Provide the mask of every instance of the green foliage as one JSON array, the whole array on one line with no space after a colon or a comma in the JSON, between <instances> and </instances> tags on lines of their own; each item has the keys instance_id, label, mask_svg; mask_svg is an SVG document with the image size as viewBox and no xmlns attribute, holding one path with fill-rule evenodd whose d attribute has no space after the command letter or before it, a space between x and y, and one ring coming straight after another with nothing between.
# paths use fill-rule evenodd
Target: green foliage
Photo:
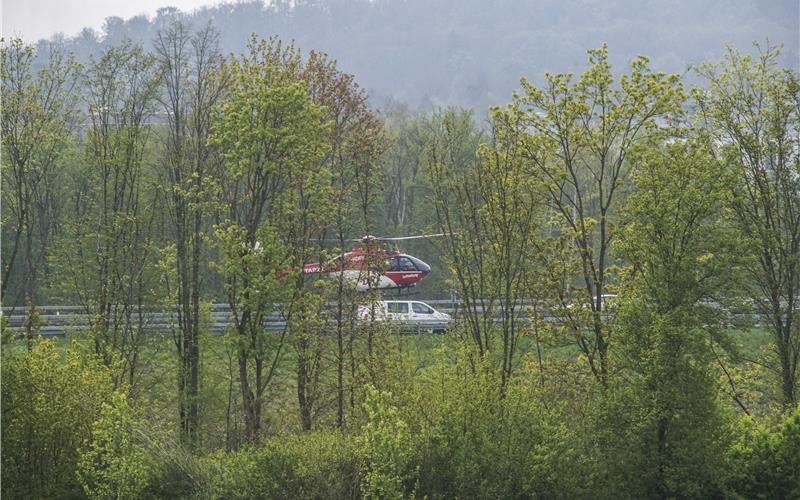
<instances>
[{"instance_id":1,"label":"green foliage","mask_svg":"<svg viewBox=\"0 0 800 500\"><path fill-rule=\"evenodd\" d=\"M24 253L31 271L47 252L56 277L52 291L83 306L92 326L81 353L73 343L65 352L32 336L47 318L34 308L28 309L28 353L2 320L2 493L9 497L177 498L675 498L702 497L787 498L800 496L800 407L767 415L776 393L764 371L783 374L784 401L793 398L794 367L774 365L772 345L753 356L763 369L741 362L722 326L731 317L722 306L744 281L770 291L757 305L773 307L773 323L785 322L775 345L797 358L795 302L797 277L797 74L777 69L772 48L755 61L731 51L725 65L703 69L712 86L695 94L706 130L688 122L680 78L651 70L647 58L636 58L627 73L615 78L606 46L591 51L584 74L548 74L539 88L525 79L509 107L492 109L491 134L484 133L469 111L453 109L396 118L395 147L385 157L385 208L375 207L381 182L376 165L387 144L381 123L369 109L366 95L324 55L312 54L305 61L295 46L252 38L248 53L222 62L208 52L209 72L201 79L181 57L174 76L207 101L194 113L185 94L170 94L175 109L187 109L181 125L173 112L166 127L147 118L165 90L152 56L130 43L109 49L86 72L87 124L68 158L70 170L47 177L44 164L63 153L71 102L66 93L77 68L58 58L38 78L32 73L33 50L16 41L4 48L3 181L3 212L33 200L37 214L13 212L2 221L13 247ZM357 306L376 300L378 293L358 296L340 280L318 280L300 271L302 264L339 255L313 242L334 232L341 245L359 229L391 227L406 234L432 225L446 233L440 246L463 304L455 331L437 339L398 337L386 323L356 321ZM144 312L153 303L169 309L177 301L185 328L175 337L150 335ZM204 294L226 294L233 324L224 338L207 335L213 316ZM40 100L47 77L60 91L49 112ZM280 312L288 323L285 332L267 332L264 320ZM213 238L211 272L206 278L204 245ZM433 354L405 349L413 344L444 346ZM46 229L38 216L68 212ZM170 67L169 43L162 46L161 70ZM166 345L184 355L178 372ZM30 300L36 297L33 277L25 285ZM60 190L44 184L69 177ZM201 234L218 215L213 235ZM189 50L186 37L171 46ZM43 134L25 127L39 122Z\"/></svg>"},{"instance_id":2,"label":"green foliage","mask_svg":"<svg viewBox=\"0 0 800 500\"><path fill-rule=\"evenodd\" d=\"M797 216L800 203L800 77L796 70L779 67L780 47L756 45L757 56L745 55L730 46L722 63L700 65L696 70L707 81L707 87L695 89L694 96L699 109L697 118L714 137L716 153L736 172L736 181L731 188L730 206L749 255L747 290L756 309L770 325L775 343L775 371L780 379L783 403L789 410L798 402L797 389L800 382L800 332L797 319L800 312L800 220Z\"/></svg>"},{"instance_id":3,"label":"green foliage","mask_svg":"<svg viewBox=\"0 0 800 500\"><path fill-rule=\"evenodd\" d=\"M624 211L625 223L616 250L626 258L632 267L630 277L644 288L649 299L664 311L688 304L719 297L719 292L734 285L743 251L738 235L727 216L726 205L735 177L733 170L712 157L710 138L702 135L663 144L663 139L654 138L632 152L632 161L638 165L632 176L635 191L629 195Z\"/></svg>"},{"instance_id":4,"label":"green foliage","mask_svg":"<svg viewBox=\"0 0 800 500\"><path fill-rule=\"evenodd\" d=\"M465 346L455 352L439 351L435 364L413 379L412 394L400 408L400 418L407 422L412 438L413 460L409 468L416 475L415 492L418 497L439 498L532 498L575 497L587 494L585 477L591 472L581 454L580 434L581 416L564 399L564 380L555 376L543 386L537 368L530 362L520 368L501 396L499 374L488 359L474 360L474 347Z\"/></svg>"},{"instance_id":5,"label":"green foliage","mask_svg":"<svg viewBox=\"0 0 800 500\"><path fill-rule=\"evenodd\" d=\"M146 488L152 482L156 472L156 465L153 457L141 443L145 428L141 419L122 394L115 394L109 403L103 403L99 418L92 425L92 440L82 452L78 468L78 476L87 495L91 498L132 498L141 497Z\"/></svg>"},{"instance_id":6,"label":"green foliage","mask_svg":"<svg viewBox=\"0 0 800 500\"><path fill-rule=\"evenodd\" d=\"M612 72L607 45L588 51L588 67L575 82L571 73L545 74L545 83L540 88L524 78L521 82L523 94L516 94L505 112L522 132L518 148L528 166L528 173L545 186L549 205L552 209L551 238L570 243L554 254L557 261L554 266L544 266L544 273L555 272L546 282L556 285L556 289L546 291L551 310L560 318L582 352L593 374L605 385L608 373L608 351L611 344L613 311L605 307L603 296L618 285L610 257L619 226L619 210L623 203L627 179L633 164L628 158L629 152L649 134L673 124L681 115L685 97L679 76L653 71L646 57L637 57L630 63L630 71L616 79ZM576 304L587 305L585 310L576 314L570 307ZM565 268L577 270L577 274L563 275ZM565 258L576 263L563 266Z\"/></svg>"},{"instance_id":7,"label":"green foliage","mask_svg":"<svg viewBox=\"0 0 800 500\"><path fill-rule=\"evenodd\" d=\"M233 226L217 228L215 232L216 241L220 252L220 259L214 266L228 281L228 293L236 293L237 305L245 310L256 310L276 303L289 296L278 274L288 266L288 252L277 238L275 228L264 224L256 232L256 244L251 244L244 228Z\"/></svg>"},{"instance_id":8,"label":"green foliage","mask_svg":"<svg viewBox=\"0 0 800 500\"><path fill-rule=\"evenodd\" d=\"M281 356L285 335L269 335L264 329L264 321L267 315L274 311L277 303L291 296L292 288L286 285L287 276L280 276L288 262L288 252L276 238L273 228L264 223L251 237L246 228L233 225L216 229L216 239L221 255L220 261L215 265L225 279L225 287L230 305L235 317L234 326L228 333L229 346L234 347L240 367L238 381L241 390L246 426L246 440L254 440L258 434L261 423L261 408L263 395L274 374L274 368ZM266 361L272 361L272 368L264 373L262 369ZM249 373L248 365L251 361L255 364L254 374Z\"/></svg>"},{"instance_id":9,"label":"green foliage","mask_svg":"<svg viewBox=\"0 0 800 500\"><path fill-rule=\"evenodd\" d=\"M58 231L58 217L65 194L58 186L67 178L62 162L71 139L70 134L76 111L77 83L81 68L64 52L53 47L42 65L36 64L36 51L17 37L9 41L0 40L0 78L2 85L3 106L0 122L2 145L0 157L0 172L2 176L2 232L3 240L2 291L4 304L37 303L40 299L42 278L47 278L48 270L45 264L49 241Z\"/></svg>"},{"instance_id":10,"label":"green foliage","mask_svg":"<svg viewBox=\"0 0 800 500\"><path fill-rule=\"evenodd\" d=\"M290 45L285 47L276 39L258 41L254 36L249 45L250 53L238 59L232 59L226 69L233 83L230 97L222 106L209 138L209 144L220 146L228 170L233 179L255 175L264 176L279 174L283 176L290 175L293 169L302 168L320 159L324 151L324 141L326 129L323 125L323 112L309 98L305 83L297 78L300 61L299 51Z\"/></svg>"},{"instance_id":11,"label":"green foliage","mask_svg":"<svg viewBox=\"0 0 800 500\"><path fill-rule=\"evenodd\" d=\"M156 424L150 422L143 416L141 408L120 393L115 393L103 405L99 416L92 426L92 438L86 441L81 450L77 475L88 498L167 498L203 496L206 488L206 478L195 458L190 455Z\"/></svg>"},{"instance_id":12,"label":"green foliage","mask_svg":"<svg viewBox=\"0 0 800 500\"><path fill-rule=\"evenodd\" d=\"M83 99L89 116L82 142L84 156L72 174L79 178L58 238L49 255L49 263L53 268L53 292L59 299L80 305L88 317L95 352L107 366L114 367L114 380L117 387L125 385L134 392L141 373L138 356L144 341L144 319L138 306L160 301L156 275L156 249L154 221L158 212L158 192L149 170L148 155L153 147L148 119L153 110L159 87L153 57L140 46L125 44L105 51L86 71Z\"/></svg>"},{"instance_id":13,"label":"green foliage","mask_svg":"<svg viewBox=\"0 0 800 500\"><path fill-rule=\"evenodd\" d=\"M366 470L363 478L362 493L365 498L376 498L399 499L404 498L404 484L409 478L408 469L413 451L408 425L399 417L398 411L390 402L391 394L381 392L368 386L365 405L366 417L367 421L361 431L359 443Z\"/></svg>"},{"instance_id":14,"label":"green foliage","mask_svg":"<svg viewBox=\"0 0 800 500\"><path fill-rule=\"evenodd\" d=\"M351 427L350 434L328 431L316 431L299 435L271 437L255 447L232 453L217 453L203 459L215 498L315 498L321 496L336 498L401 498L411 496L434 498L472 497L485 498L520 498L587 495L586 479L592 469L583 455L578 422L580 413L560 399L564 397L563 380L542 388L534 365L526 365L508 387L504 398L499 398L498 374L485 359L472 371L467 348L460 354L440 352L437 361L416 377L411 375L403 383L405 390L396 394L367 387L361 423Z\"/></svg>"},{"instance_id":15,"label":"green foliage","mask_svg":"<svg viewBox=\"0 0 800 500\"><path fill-rule=\"evenodd\" d=\"M742 498L796 498L800 497L800 428L800 406L775 425L771 427L765 423L760 423L748 417L742 417L737 428L735 441L729 452L729 459L731 466L730 489Z\"/></svg>"},{"instance_id":16,"label":"green foliage","mask_svg":"<svg viewBox=\"0 0 800 500\"><path fill-rule=\"evenodd\" d=\"M358 498L359 462L355 443L353 439L336 431L318 431L300 435L271 438L254 448L245 449L232 453L219 452L203 459L203 465L208 472L211 483L210 497L222 499L268 499L291 498L303 499L322 498Z\"/></svg>"},{"instance_id":17,"label":"green foliage","mask_svg":"<svg viewBox=\"0 0 800 500\"><path fill-rule=\"evenodd\" d=\"M415 113L404 107L394 106L384 111L387 127L387 132L392 142L392 147L387 150L383 157L383 202L377 208L382 211L379 218L387 223L386 231L395 231L401 228L410 227L420 230L434 222L432 214L424 210L429 208L423 195L429 191L427 178L424 171L421 167L426 140L426 116L421 113Z\"/></svg>"},{"instance_id":18,"label":"green foliage","mask_svg":"<svg viewBox=\"0 0 800 500\"><path fill-rule=\"evenodd\" d=\"M595 451L603 457L598 463L598 488L609 498L613 498L619 484L625 484L629 497L674 497L706 498L720 495L724 489L727 473L724 454L731 437L730 423L726 407L718 397L717 381L711 368L703 329L683 327L680 320L692 320L691 316L671 314L665 317L655 315L640 324L636 334L640 337L634 350L640 354L631 356L631 367L607 394L607 401L598 407L599 448ZM620 344L632 342L629 331L621 331Z\"/></svg>"},{"instance_id":19,"label":"green foliage","mask_svg":"<svg viewBox=\"0 0 800 500\"><path fill-rule=\"evenodd\" d=\"M511 376L516 345L521 327L515 311L523 297L531 295L530 278L534 273L535 261L529 257L536 251L542 208L542 184L528 174L520 147L525 134L524 127L516 116L495 110L493 114L494 133L490 144L476 145L486 138L476 126L469 111L445 109L430 119L428 144L424 157L424 166L431 183L432 203L436 213L438 229L443 232L443 251L460 298L464 303L464 318L469 327L467 333L481 356L494 351L500 361L501 385L505 384Z\"/></svg>"},{"instance_id":20,"label":"green foliage","mask_svg":"<svg viewBox=\"0 0 800 500\"><path fill-rule=\"evenodd\" d=\"M623 481L632 496L655 497L681 496L699 498L720 495L724 488L727 467L722 457L730 439L728 417L718 399L717 381L711 365L715 361L713 347L722 335L716 325L720 313L706 304L730 284L737 259L738 240L724 216L724 206L733 178L709 153L709 140L702 136L675 140L670 143L642 144L632 155L637 167L632 176L636 190L629 196L625 208L626 222L617 248L631 265L625 272L616 325L617 341L614 356L618 380L600 414L608 459L604 464L610 481L603 486L609 494Z\"/></svg>"},{"instance_id":21,"label":"green foliage","mask_svg":"<svg viewBox=\"0 0 800 500\"><path fill-rule=\"evenodd\" d=\"M236 318L235 334L238 342L239 381L245 418L247 440L256 440L261 428L261 411L267 387L271 381L284 344L285 332L276 339L263 332L264 317L273 311L276 299L283 298L292 305L302 292L303 274L299 271L312 250L308 240L332 219L332 172L323 161L330 148L327 140L331 128L323 109L312 101L305 82L300 78L300 53L291 45L285 46L276 38L260 41L252 37L248 54L231 60L223 70L229 73L232 82L230 94L213 123L209 144L218 146L225 163L223 189L229 217L216 231L224 255L219 267L225 279L228 301ZM301 348L298 375L300 403L305 396L303 363L307 361ZM278 266L282 263L292 264L294 273L283 272ZM302 423L306 429L311 428L307 413ZM265 363L270 363L272 368L264 369Z\"/></svg>"},{"instance_id":22,"label":"green foliage","mask_svg":"<svg viewBox=\"0 0 800 500\"><path fill-rule=\"evenodd\" d=\"M103 403L111 398L113 392L111 371L93 358L82 357L76 350L68 349L63 357L50 341L38 342L31 351L19 352L4 346L2 369L2 468L3 472L2 495L9 498L45 498L78 496L82 490L76 476L80 446L91 437L93 423L101 414Z\"/></svg>"},{"instance_id":23,"label":"green foliage","mask_svg":"<svg viewBox=\"0 0 800 500\"><path fill-rule=\"evenodd\" d=\"M16 334L15 330L9 327L9 320L7 314L0 314L0 344L4 349L12 344L14 340Z\"/></svg>"}]
</instances>

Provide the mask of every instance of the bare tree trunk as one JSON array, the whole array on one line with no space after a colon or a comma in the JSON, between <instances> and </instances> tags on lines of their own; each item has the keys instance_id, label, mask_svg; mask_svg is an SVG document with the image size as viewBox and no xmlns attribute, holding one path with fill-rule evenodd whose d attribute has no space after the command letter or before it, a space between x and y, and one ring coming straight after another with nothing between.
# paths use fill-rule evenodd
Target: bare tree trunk
<instances>
[{"instance_id":1,"label":"bare tree trunk","mask_svg":"<svg viewBox=\"0 0 800 500\"><path fill-rule=\"evenodd\" d=\"M207 172L210 161L207 143L211 113L224 88L224 84L216 79L220 63L217 45L217 33L209 26L191 35L189 28L177 20L157 35L156 50L161 68L165 94L162 102L168 118L169 132L167 140L164 172L170 185L172 214L175 225L178 323L180 334L177 347L179 362L179 413L183 439L192 450L199 446L199 413L200 315L201 263L203 251L203 231L207 214Z\"/></svg>"}]
</instances>

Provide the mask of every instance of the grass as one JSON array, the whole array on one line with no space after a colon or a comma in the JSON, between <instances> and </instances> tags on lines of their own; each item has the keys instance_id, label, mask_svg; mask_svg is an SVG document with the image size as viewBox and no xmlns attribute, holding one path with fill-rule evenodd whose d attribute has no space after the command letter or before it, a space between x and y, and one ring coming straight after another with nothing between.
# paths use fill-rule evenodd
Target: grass
<instances>
[{"instance_id":1,"label":"grass","mask_svg":"<svg viewBox=\"0 0 800 500\"><path fill-rule=\"evenodd\" d=\"M769 345L772 339L771 332L763 328L744 328L742 329L733 329L729 330L729 334L734 345L743 353L757 353L762 351L765 347Z\"/></svg>"},{"instance_id":2,"label":"grass","mask_svg":"<svg viewBox=\"0 0 800 500\"><path fill-rule=\"evenodd\" d=\"M201 339L201 383L200 406L203 424L204 448L208 450L225 448L227 435L241 432L244 426L238 411L241 395L238 383L238 371L235 351L226 337L206 335ZM136 381L134 395L148 411L153 422L177 428L177 383L178 361L172 336L166 335L148 336L142 347L139 376ZM296 376L297 355L290 342L284 349L277 374L269 389L264 412L265 427L271 432L281 433L298 428ZM453 354L463 340L455 331L442 334L390 334L380 337L383 341L382 347L407 355L414 373L419 373L434 365L441 352ZM324 398L318 403L322 409L320 424L327 425L334 414L335 374L334 339L329 337L322 360L321 389ZM755 358L771 341L768 330L757 328L740 328L730 330L730 337L734 345L743 353L751 353ZM579 352L576 346L564 338L564 342L540 344L543 359L573 360ZM527 335L519 337L515 363L521 365L526 359L535 360L537 355L535 339ZM68 339L52 339L63 352L69 344L92 353L93 346L88 338L76 335ZM19 338L3 345L4 352L25 351L25 342ZM365 347L363 343L356 348L361 349L361 359L365 359Z\"/></svg>"}]
</instances>

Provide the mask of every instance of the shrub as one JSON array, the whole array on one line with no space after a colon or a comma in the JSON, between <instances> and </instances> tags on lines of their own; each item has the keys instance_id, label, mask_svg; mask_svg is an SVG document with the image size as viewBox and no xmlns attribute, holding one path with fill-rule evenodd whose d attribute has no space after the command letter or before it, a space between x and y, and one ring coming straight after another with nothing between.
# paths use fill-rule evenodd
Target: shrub
<instances>
[{"instance_id":1,"label":"shrub","mask_svg":"<svg viewBox=\"0 0 800 500\"><path fill-rule=\"evenodd\" d=\"M7 498L43 498L80 496L82 489L75 473L79 458L78 448L91 436L92 424L100 414L103 402L111 398L113 388L110 371L92 358L86 358L69 349L63 358L51 342L43 341L35 345L31 351L20 352L6 349L3 356L2 375L2 497Z\"/></svg>"},{"instance_id":2,"label":"shrub","mask_svg":"<svg viewBox=\"0 0 800 500\"><path fill-rule=\"evenodd\" d=\"M121 394L115 394L109 403L104 403L100 415L92 427L92 437L82 448L78 471L78 476L86 494L91 498L186 498L207 495L207 479L196 458L182 446L165 430L153 425L144 418L140 408L136 407Z\"/></svg>"},{"instance_id":3,"label":"shrub","mask_svg":"<svg viewBox=\"0 0 800 500\"><path fill-rule=\"evenodd\" d=\"M235 499L326 498L357 498L359 490L359 464L353 439L336 431L320 431L300 435L276 437L266 440L260 446L229 453L219 452L204 458L202 462L210 481L210 497L215 498Z\"/></svg>"},{"instance_id":4,"label":"shrub","mask_svg":"<svg viewBox=\"0 0 800 500\"><path fill-rule=\"evenodd\" d=\"M737 495L747 498L800 498L800 405L777 425L772 427L747 417L740 419L737 440L730 450L731 474L731 490Z\"/></svg>"},{"instance_id":5,"label":"shrub","mask_svg":"<svg viewBox=\"0 0 800 500\"><path fill-rule=\"evenodd\" d=\"M139 498L157 475L158 464L142 443L144 430L138 414L122 394L115 394L110 403L103 403L99 419L92 426L92 439L82 451L78 468L78 474L86 494L91 498Z\"/></svg>"},{"instance_id":6,"label":"shrub","mask_svg":"<svg viewBox=\"0 0 800 500\"><path fill-rule=\"evenodd\" d=\"M581 496L586 493L579 488L585 481L584 464L580 457L579 429L569 407L560 401L564 396L560 383L553 377L554 386L542 386L535 367L527 365L520 367L514 379L501 392L499 371L488 357L483 359L470 358L469 350L461 350L452 361L444 352L433 367L415 380L416 397L412 403L402 407L402 418L409 424L416 475L415 493L418 497L441 498L550 498Z\"/></svg>"},{"instance_id":7,"label":"shrub","mask_svg":"<svg viewBox=\"0 0 800 500\"><path fill-rule=\"evenodd\" d=\"M413 454L412 442L407 424L400 418L397 410L391 403L391 394L368 387L365 405L367 420L359 437L359 451L364 461L365 469L361 492L365 498L392 499L400 499L404 497L405 485L413 477L409 469Z\"/></svg>"}]
</instances>

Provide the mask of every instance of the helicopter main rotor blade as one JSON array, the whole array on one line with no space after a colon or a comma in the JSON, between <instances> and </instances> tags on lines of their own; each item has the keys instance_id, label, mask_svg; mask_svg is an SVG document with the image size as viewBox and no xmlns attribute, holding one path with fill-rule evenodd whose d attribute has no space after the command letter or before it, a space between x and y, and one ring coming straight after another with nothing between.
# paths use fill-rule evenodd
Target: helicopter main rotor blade
<instances>
[{"instance_id":1,"label":"helicopter main rotor blade","mask_svg":"<svg viewBox=\"0 0 800 500\"><path fill-rule=\"evenodd\" d=\"M360 238L343 239L335 238L313 239L309 241L334 243L353 242L358 242L367 243L373 241L399 241L431 238L444 236L448 233L437 233L439 234L416 235L400 237L376 237L369 235L364 236Z\"/></svg>"},{"instance_id":2,"label":"helicopter main rotor blade","mask_svg":"<svg viewBox=\"0 0 800 500\"><path fill-rule=\"evenodd\" d=\"M345 239L333 238L318 238L314 239L310 239L309 241L315 242L338 243L342 243L359 242L363 241L363 238L349 238Z\"/></svg>"},{"instance_id":3,"label":"helicopter main rotor blade","mask_svg":"<svg viewBox=\"0 0 800 500\"><path fill-rule=\"evenodd\" d=\"M439 234L420 235L400 237L379 237L375 239L383 241L401 241L406 240L421 239L438 237L445 236L447 233L437 233Z\"/></svg>"}]
</instances>

